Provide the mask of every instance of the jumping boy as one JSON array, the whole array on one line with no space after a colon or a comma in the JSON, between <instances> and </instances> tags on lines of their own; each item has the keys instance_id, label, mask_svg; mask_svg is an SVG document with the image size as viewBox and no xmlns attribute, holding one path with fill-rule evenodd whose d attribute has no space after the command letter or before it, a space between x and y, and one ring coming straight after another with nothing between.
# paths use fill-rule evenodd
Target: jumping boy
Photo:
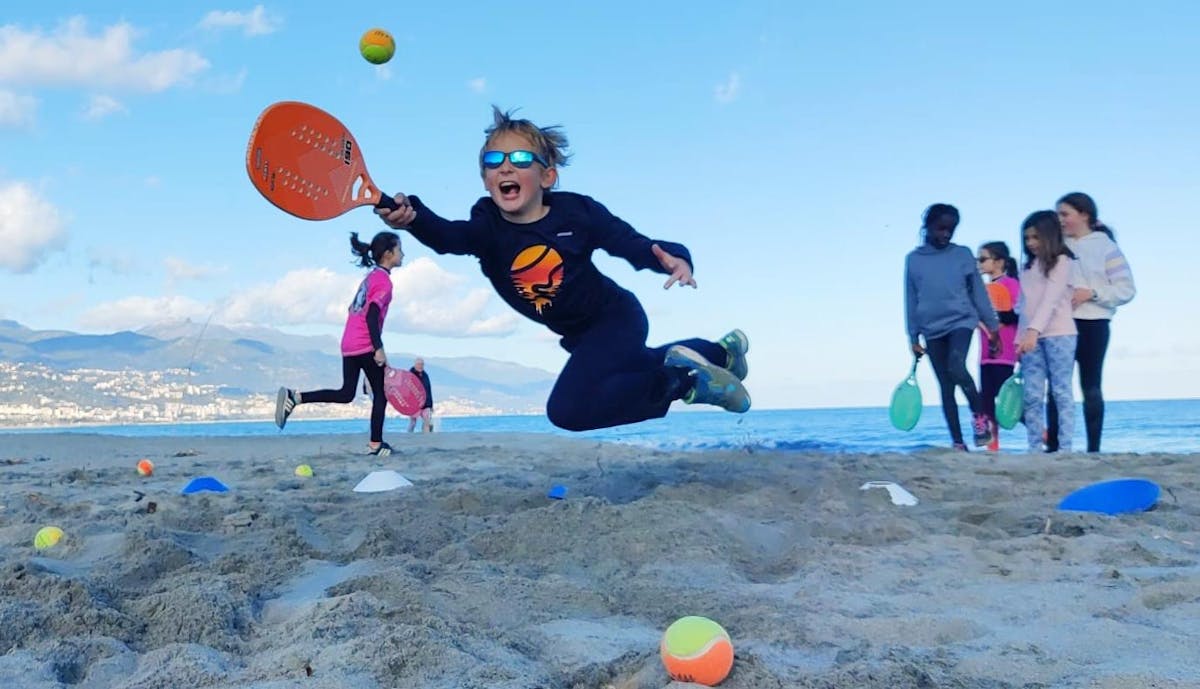
<instances>
[{"instance_id":1,"label":"jumping boy","mask_svg":"<svg viewBox=\"0 0 1200 689\"><path fill-rule=\"evenodd\" d=\"M487 195L473 206L469 220L449 221L438 216L416 197L396 193L397 210L376 210L389 227L408 230L416 239L440 254L474 255L499 296L517 312L553 330L570 356L547 399L547 416L557 427L578 432L664 417L672 401L709 404L740 414L750 409L750 396L741 382L747 375L748 338L737 328L715 342L693 338L654 348L647 347L648 321L637 297L600 272L590 258L597 248L628 261L632 266L669 275L664 289L677 283L695 287L690 252L681 244L648 239L587 195L550 191L558 183L558 167L567 165L567 137L556 127L541 128L493 107L493 116L478 163Z\"/></svg>"}]
</instances>

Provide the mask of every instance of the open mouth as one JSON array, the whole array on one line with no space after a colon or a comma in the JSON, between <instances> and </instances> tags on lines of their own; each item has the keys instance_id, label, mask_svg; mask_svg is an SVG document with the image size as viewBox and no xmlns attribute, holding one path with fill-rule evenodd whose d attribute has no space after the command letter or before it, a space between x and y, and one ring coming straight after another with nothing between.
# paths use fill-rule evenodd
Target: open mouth
<instances>
[{"instance_id":1,"label":"open mouth","mask_svg":"<svg viewBox=\"0 0 1200 689\"><path fill-rule=\"evenodd\" d=\"M502 198L507 199L514 199L518 197L520 190L520 186L517 182L506 181L498 184L498 189Z\"/></svg>"}]
</instances>

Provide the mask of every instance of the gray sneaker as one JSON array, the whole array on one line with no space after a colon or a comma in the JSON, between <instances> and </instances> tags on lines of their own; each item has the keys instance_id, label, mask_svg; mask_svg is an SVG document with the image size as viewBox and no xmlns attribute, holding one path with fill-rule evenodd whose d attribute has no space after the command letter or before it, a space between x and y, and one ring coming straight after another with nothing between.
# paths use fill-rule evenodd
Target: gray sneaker
<instances>
[{"instance_id":1,"label":"gray sneaker","mask_svg":"<svg viewBox=\"0 0 1200 689\"><path fill-rule=\"evenodd\" d=\"M749 349L749 340L745 333L739 329L734 329L717 341L726 350L728 357L728 362L725 367L740 380L745 380L748 374L748 364L745 356Z\"/></svg>"},{"instance_id":2,"label":"gray sneaker","mask_svg":"<svg viewBox=\"0 0 1200 689\"><path fill-rule=\"evenodd\" d=\"M736 413L744 413L750 409L751 401L748 392L734 374L724 368L711 363L696 351L681 345L675 345L668 349L664 361L665 365L690 369L689 377L693 382L692 387L682 400L688 404L711 404Z\"/></svg>"},{"instance_id":3,"label":"gray sneaker","mask_svg":"<svg viewBox=\"0 0 1200 689\"><path fill-rule=\"evenodd\" d=\"M296 406L296 402L295 393L290 389L285 387L281 387L278 392L275 413L275 422L280 429L283 429L286 424L288 418Z\"/></svg>"}]
</instances>

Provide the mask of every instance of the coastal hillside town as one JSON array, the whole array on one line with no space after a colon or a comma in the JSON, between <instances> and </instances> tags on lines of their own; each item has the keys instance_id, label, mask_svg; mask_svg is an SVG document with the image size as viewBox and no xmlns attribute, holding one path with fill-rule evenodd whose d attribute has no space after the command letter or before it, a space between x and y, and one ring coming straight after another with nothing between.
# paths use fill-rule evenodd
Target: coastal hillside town
<instances>
[{"instance_id":1,"label":"coastal hillside town","mask_svg":"<svg viewBox=\"0 0 1200 689\"><path fill-rule=\"evenodd\" d=\"M59 370L37 364L0 361L0 427L39 427L68 425L169 423L273 419L275 397L273 393L245 390L229 385L192 382L187 369L141 370L109 370L90 368ZM440 416L463 416L520 413L523 409L505 409L454 396L437 398L437 411ZM353 404L305 408L297 418L366 418L370 409L370 396L360 394Z\"/></svg>"},{"instance_id":2,"label":"coastal hillside town","mask_svg":"<svg viewBox=\"0 0 1200 689\"><path fill-rule=\"evenodd\" d=\"M0 427L32 428L53 426L176 423L273 420L276 391L281 384L307 391L341 385L337 339L315 336L297 336L267 328L208 327L189 321L166 321L137 330L98 334L33 329L11 320L0 320ZM544 403L557 374L551 371L480 357L439 357L430 351L422 353L433 387L436 414L440 417L544 413ZM352 404L304 406L297 413L299 419L367 418L370 407L369 393L363 391ZM418 353L398 351L390 354L390 365L408 368Z\"/></svg>"}]
</instances>

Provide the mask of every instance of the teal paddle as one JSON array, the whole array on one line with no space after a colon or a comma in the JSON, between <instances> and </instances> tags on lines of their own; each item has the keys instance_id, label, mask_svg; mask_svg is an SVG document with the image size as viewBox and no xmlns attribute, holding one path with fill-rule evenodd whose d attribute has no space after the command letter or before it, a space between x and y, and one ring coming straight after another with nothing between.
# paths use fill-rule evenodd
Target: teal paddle
<instances>
[{"instance_id":1,"label":"teal paddle","mask_svg":"<svg viewBox=\"0 0 1200 689\"><path fill-rule=\"evenodd\" d=\"M907 378L898 385L892 393L889 414L892 425L898 430L909 431L913 429L919 420L923 405L921 392L917 383L916 374L917 367L920 357L916 356L914 360L912 367Z\"/></svg>"},{"instance_id":2,"label":"teal paddle","mask_svg":"<svg viewBox=\"0 0 1200 689\"><path fill-rule=\"evenodd\" d=\"M1022 417L1024 404L1024 386L1023 377L1018 366L1013 373L1002 385L997 394L996 405L996 422L1002 429L1011 430L1016 426Z\"/></svg>"}]
</instances>

